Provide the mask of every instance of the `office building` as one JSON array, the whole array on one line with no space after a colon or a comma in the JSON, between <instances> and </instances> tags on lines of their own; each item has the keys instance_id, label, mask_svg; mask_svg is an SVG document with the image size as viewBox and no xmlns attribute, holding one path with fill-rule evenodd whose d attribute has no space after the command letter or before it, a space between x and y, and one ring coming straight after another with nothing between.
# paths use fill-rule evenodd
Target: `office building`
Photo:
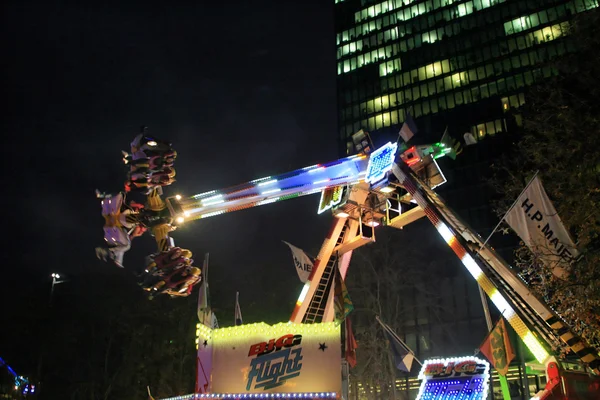
<instances>
[{"instance_id":1,"label":"office building","mask_svg":"<svg viewBox=\"0 0 600 400\"><path fill-rule=\"evenodd\" d=\"M456 139L462 141L465 133L470 133L478 143L467 147L455 161L442 159L440 163L449 182L438 190L453 209L485 238L499 221L489 206L494 195L485 181L491 161L510 150L511 139L521 123L519 109L526 101L527 88L556 74L551 62L574 49L569 34L569 22L575 15L599 7L596 0L335 0L338 112L338 135L341 155L353 153L350 136L361 129L369 132L375 141L380 137L395 140L408 112L415 120L420 132L413 140L418 143L438 142L445 129ZM455 304L456 317L446 315L443 322L413 299L410 322L402 327L400 334L414 347L417 354L427 357L447 354L452 343L436 332L458 329L461 337L460 350L470 355L483 338L486 329L481 309L476 307L478 300L476 285L465 271L457 271L455 276L447 277L447 301ZM511 249L500 236L492 241L505 257L510 257ZM514 365L512 380L518 386L524 385L519 365ZM412 378L410 397L414 399L416 379ZM544 382L530 380L529 387L539 385ZM405 388L408 380L398 383Z\"/></svg>"}]
</instances>

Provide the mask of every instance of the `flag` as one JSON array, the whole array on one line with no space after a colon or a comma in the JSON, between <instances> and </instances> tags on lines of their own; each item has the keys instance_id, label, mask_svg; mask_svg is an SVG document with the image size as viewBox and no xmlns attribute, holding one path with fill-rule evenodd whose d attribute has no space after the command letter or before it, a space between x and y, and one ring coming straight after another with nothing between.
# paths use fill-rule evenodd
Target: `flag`
<instances>
[{"instance_id":1,"label":"flag","mask_svg":"<svg viewBox=\"0 0 600 400\"><path fill-rule=\"evenodd\" d=\"M345 357L350 367L355 367L357 363L356 349L358 348L358 345L353 334L350 318L346 317L345 324L345 334L346 338L345 349Z\"/></svg>"},{"instance_id":2,"label":"flag","mask_svg":"<svg viewBox=\"0 0 600 400\"><path fill-rule=\"evenodd\" d=\"M296 270L301 281L301 282L305 283L308 279L312 270L313 266L313 261L303 250L296 247L285 241L282 242L288 245L292 253L293 258Z\"/></svg>"},{"instance_id":3,"label":"flag","mask_svg":"<svg viewBox=\"0 0 600 400\"><path fill-rule=\"evenodd\" d=\"M240 307L239 302L239 292L236 292L235 314L234 317L235 321L235 325L242 325L243 323L243 321Z\"/></svg>"},{"instance_id":4,"label":"flag","mask_svg":"<svg viewBox=\"0 0 600 400\"><path fill-rule=\"evenodd\" d=\"M335 271L334 305L335 313L335 318L339 325L350 313L354 308L344 281L342 277L336 262L336 265L334 265Z\"/></svg>"},{"instance_id":5,"label":"flag","mask_svg":"<svg viewBox=\"0 0 600 400\"><path fill-rule=\"evenodd\" d=\"M406 118L406 119L400 130L399 134L405 142L408 142L417 132L418 134L418 129L412 117L408 111Z\"/></svg>"},{"instance_id":6,"label":"flag","mask_svg":"<svg viewBox=\"0 0 600 400\"><path fill-rule=\"evenodd\" d=\"M377 321L381 324L385 337L389 341L392 354L396 368L402 371L409 372L411 371L413 361L415 360L414 354L395 333L388 325L384 323L377 317Z\"/></svg>"},{"instance_id":7,"label":"flag","mask_svg":"<svg viewBox=\"0 0 600 400\"><path fill-rule=\"evenodd\" d=\"M359 153L363 152L363 153L367 154L371 152L373 147L372 141L370 137L369 133L361 129L359 131L352 135L352 140L354 144L356 152Z\"/></svg>"},{"instance_id":8,"label":"flag","mask_svg":"<svg viewBox=\"0 0 600 400\"><path fill-rule=\"evenodd\" d=\"M488 335L480 347L480 351L490 362L500 375L505 376L508 370L510 363L515 357L510 341L507 329L503 318L501 318Z\"/></svg>"},{"instance_id":9,"label":"flag","mask_svg":"<svg viewBox=\"0 0 600 400\"><path fill-rule=\"evenodd\" d=\"M578 257L579 253L557 213L552 203L549 199L538 176L535 176L522 192L514 205L506 214L505 220L539 259L552 270L553 274L559 277L564 277L566 273L565 268Z\"/></svg>"},{"instance_id":10,"label":"flag","mask_svg":"<svg viewBox=\"0 0 600 400\"><path fill-rule=\"evenodd\" d=\"M210 308L209 301L209 291L207 278L208 276L208 266L209 254L206 252L203 264L201 276L202 276L202 282L199 289L198 305L197 309L197 313L199 322L206 326L210 327L212 326L211 315L213 314Z\"/></svg>"},{"instance_id":11,"label":"flag","mask_svg":"<svg viewBox=\"0 0 600 400\"><path fill-rule=\"evenodd\" d=\"M467 146L476 144L477 142L473 134L469 132L467 132L463 135L465 142L465 143Z\"/></svg>"},{"instance_id":12,"label":"flag","mask_svg":"<svg viewBox=\"0 0 600 400\"><path fill-rule=\"evenodd\" d=\"M456 159L456 156L460 154L463 150L460 142L450 136L448 132L447 126L440 141L440 142L446 149L446 153L452 160Z\"/></svg>"},{"instance_id":13,"label":"flag","mask_svg":"<svg viewBox=\"0 0 600 400\"><path fill-rule=\"evenodd\" d=\"M214 312L211 312L211 323L210 327L213 329L218 329L219 327L217 318Z\"/></svg>"}]
</instances>

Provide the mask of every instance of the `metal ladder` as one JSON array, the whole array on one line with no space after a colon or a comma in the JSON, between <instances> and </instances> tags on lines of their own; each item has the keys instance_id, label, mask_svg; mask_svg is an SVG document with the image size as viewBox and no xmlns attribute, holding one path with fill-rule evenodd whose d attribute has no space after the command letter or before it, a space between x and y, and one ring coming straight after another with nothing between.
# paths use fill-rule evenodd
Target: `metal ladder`
<instances>
[{"instance_id":1,"label":"metal ladder","mask_svg":"<svg viewBox=\"0 0 600 400\"><path fill-rule=\"evenodd\" d=\"M335 268L337 268L338 257L337 253L332 253L329 257L320 280L312 298L311 299L303 319L303 323L311 323L320 322L323 318L328 300L330 296L333 280L335 276ZM342 244L346 235L349 225L347 220L336 241L336 247Z\"/></svg>"}]
</instances>

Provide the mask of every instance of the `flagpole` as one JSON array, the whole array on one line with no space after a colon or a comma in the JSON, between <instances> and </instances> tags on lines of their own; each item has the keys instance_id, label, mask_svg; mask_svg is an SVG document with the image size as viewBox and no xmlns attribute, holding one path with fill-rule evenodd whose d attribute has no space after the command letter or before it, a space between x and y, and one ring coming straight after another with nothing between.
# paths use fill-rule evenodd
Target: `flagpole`
<instances>
[{"instance_id":1,"label":"flagpole","mask_svg":"<svg viewBox=\"0 0 600 400\"><path fill-rule=\"evenodd\" d=\"M525 187L519 194L511 206L505 213L491 233L489 235L482 245L476 253L477 256L483 247L484 248L495 232L499 227L502 223L508 214L514 207L517 203L522 194L526 191L533 181L537 176L539 172L539 170L538 169Z\"/></svg>"},{"instance_id":2,"label":"flagpole","mask_svg":"<svg viewBox=\"0 0 600 400\"><path fill-rule=\"evenodd\" d=\"M197 312L200 323L206 325L207 310L210 310L210 301L208 285L208 273L209 257L209 253L205 253L201 275L202 277L202 281L200 289L198 292L198 299ZM204 304L204 298L206 298L206 304ZM202 311L202 318L200 315L200 311ZM208 311L209 316L212 311Z\"/></svg>"},{"instance_id":3,"label":"flagpole","mask_svg":"<svg viewBox=\"0 0 600 400\"><path fill-rule=\"evenodd\" d=\"M395 332L384 323L380 320L379 316L376 315L376 319L385 330L387 331L397 340L404 346L407 351L411 353L416 361L422 366L424 365L421 362L416 356L410 347L405 344L398 336Z\"/></svg>"}]
</instances>

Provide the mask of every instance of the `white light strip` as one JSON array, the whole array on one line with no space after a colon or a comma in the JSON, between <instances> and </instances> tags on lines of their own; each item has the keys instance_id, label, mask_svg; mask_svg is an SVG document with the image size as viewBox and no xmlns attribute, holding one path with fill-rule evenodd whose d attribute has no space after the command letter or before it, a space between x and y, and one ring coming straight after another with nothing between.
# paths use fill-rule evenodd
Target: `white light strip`
<instances>
[{"instance_id":1,"label":"white light strip","mask_svg":"<svg viewBox=\"0 0 600 400\"><path fill-rule=\"evenodd\" d=\"M310 287L310 281L307 281L303 287L298 299L297 303L300 304L302 304L307 294Z\"/></svg>"},{"instance_id":2,"label":"white light strip","mask_svg":"<svg viewBox=\"0 0 600 400\"><path fill-rule=\"evenodd\" d=\"M277 189L273 189L262 192L261 191L261 195L266 195L279 192L282 190L278 188Z\"/></svg>"},{"instance_id":3,"label":"white light strip","mask_svg":"<svg viewBox=\"0 0 600 400\"><path fill-rule=\"evenodd\" d=\"M324 183L329 182L330 182L330 179L322 179L324 180L314 181L313 184L316 185Z\"/></svg>"},{"instance_id":4,"label":"white light strip","mask_svg":"<svg viewBox=\"0 0 600 400\"><path fill-rule=\"evenodd\" d=\"M497 308L508 321L515 313L513 309L502 295L498 291L497 289L494 289L491 295L489 296L491 300Z\"/></svg>"},{"instance_id":5,"label":"white light strip","mask_svg":"<svg viewBox=\"0 0 600 400\"><path fill-rule=\"evenodd\" d=\"M270 180L265 182L258 183L257 187L258 186L261 187L261 186L265 186L273 184L278 182L278 180L276 179L272 179L274 180Z\"/></svg>"},{"instance_id":6,"label":"white light strip","mask_svg":"<svg viewBox=\"0 0 600 400\"><path fill-rule=\"evenodd\" d=\"M308 171L309 175L311 173L313 173L319 172L325 170L325 167L318 167L320 168L315 168Z\"/></svg>"},{"instance_id":7,"label":"white light strip","mask_svg":"<svg viewBox=\"0 0 600 400\"><path fill-rule=\"evenodd\" d=\"M206 218L223 214L226 211L220 210L222 211L217 211L201 215L200 218Z\"/></svg>"},{"instance_id":8,"label":"white light strip","mask_svg":"<svg viewBox=\"0 0 600 400\"><path fill-rule=\"evenodd\" d=\"M441 223L437 224L436 228L445 241L449 244L450 242L454 237L454 235L449 229L443 222L439 222Z\"/></svg>"},{"instance_id":9,"label":"white light strip","mask_svg":"<svg viewBox=\"0 0 600 400\"><path fill-rule=\"evenodd\" d=\"M256 183L270 179L271 179L271 176L266 177L257 179L251 181L250 183Z\"/></svg>"},{"instance_id":10,"label":"white light strip","mask_svg":"<svg viewBox=\"0 0 600 400\"><path fill-rule=\"evenodd\" d=\"M220 194L206 198L202 200L202 203L204 203L208 201L219 199L220 199L224 196L221 194Z\"/></svg>"},{"instance_id":11,"label":"white light strip","mask_svg":"<svg viewBox=\"0 0 600 400\"><path fill-rule=\"evenodd\" d=\"M216 190L213 190L203 193L192 196L192 198L197 199L201 197L203 197L211 194L216 193Z\"/></svg>"},{"instance_id":12,"label":"white light strip","mask_svg":"<svg viewBox=\"0 0 600 400\"><path fill-rule=\"evenodd\" d=\"M225 202L225 200L221 199L216 199L213 201L208 201L204 200L201 202L203 206L206 206L220 204Z\"/></svg>"},{"instance_id":13,"label":"white light strip","mask_svg":"<svg viewBox=\"0 0 600 400\"><path fill-rule=\"evenodd\" d=\"M471 275L478 281L483 274L483 272L480 267L479 267L471 256L467 253L461 260Z\"/></svg>"}]
</instances>

